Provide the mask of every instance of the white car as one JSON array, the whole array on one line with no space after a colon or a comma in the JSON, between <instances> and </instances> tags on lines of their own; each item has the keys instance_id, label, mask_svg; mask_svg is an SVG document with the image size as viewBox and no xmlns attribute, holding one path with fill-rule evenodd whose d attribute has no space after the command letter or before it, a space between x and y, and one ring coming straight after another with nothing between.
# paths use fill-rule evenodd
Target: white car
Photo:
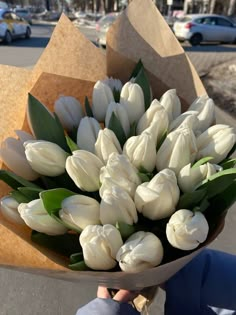
<instances>
[{"instance_id":1,"label":"white car","mask_svg":"<svg viewBox=\"0 0 236 315\"><path fill-rule=\"evenodd\" d=\"M29 24L22 18L21 18L11 11L6 9L0 9L0 40L4 41L7 45L11 43L13 39L21 37L28 38L26 39L30 38L31 34L31 28Z\"/></svg>"},{"instance_id":2,"label":"white car","mask_svg":"<svg viewBox=\"0 0 236 315\"><path fill-rule=\"evenodd\" d=\"M228 18L220 15L210 14L194 14L190 15L187 15L175 22L173 28L175 34L177 38L181 41L188 40L192 46L198 45L202 42L211 42L232 43L236 43L236 25Z\"/></svg>"}]
</instances>

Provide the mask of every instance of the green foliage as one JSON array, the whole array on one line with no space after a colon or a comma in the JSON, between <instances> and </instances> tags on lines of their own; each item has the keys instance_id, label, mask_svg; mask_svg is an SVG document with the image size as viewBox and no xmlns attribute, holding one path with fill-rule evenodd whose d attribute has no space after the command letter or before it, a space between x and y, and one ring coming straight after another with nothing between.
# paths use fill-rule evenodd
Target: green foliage
<instances>
[{"instance_id":1,"label":"green foliage","mask_svg":"<svg viewBox=\"0 0 236 315\"><path fill-rule=\"evenodd\" d=\"M119 120L115 114L114 112L113 112L110 119L108 128L114 132L117 138L120 143L121 147L123 147L123 146L126 141L126 136L122 126Z\"/></svg>"}]
</instances>

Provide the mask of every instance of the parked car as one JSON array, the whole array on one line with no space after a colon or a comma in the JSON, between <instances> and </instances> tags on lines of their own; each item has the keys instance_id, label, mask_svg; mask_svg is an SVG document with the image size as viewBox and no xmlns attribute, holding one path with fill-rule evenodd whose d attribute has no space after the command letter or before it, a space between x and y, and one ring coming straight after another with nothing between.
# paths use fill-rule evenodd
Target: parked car
<instances>
[{"instance_id":1,"label":"parked car","mask_svg":"<svg viewBox=\"0 0 236 315\"><path fill-rule=\"evenodd\" d=\"M175 34L177 38L181 41L189 41L193 46L198 45L202 42L211 42L232 43L236 43L236 25L228 18L224 16L211 14L194 14L190 15L187 15L175 22L173 28Z\"/></svg>"},{"instance_id":2,"label":"parked car","mask_svg":"<svg viewBox=\"0 0 236 315\"><path fill-rule=\"evenodd\" d=\"M97 42L98 46L105 48L106 46L106 35L108 30L111 25L116 19L119 15L121 13L117 12L112 12L114 13L109 13L98 20L97 24L96 24Z\"/></svg>"},{"instance_id":3,"label":"parked car","mask_svg":"<svg viewBox=\"0 0 236 315\"><path fill-rule=\"evenodd\" d=\"M0 10L0 40L3 40L6 44L10 44L11 43L13 39L21 37L28 38L26 39L30 38L31 34L31 28L29 24L23 19L18 16L13 12L9 10L1 9Z\"/></svg>"},{"instance_id":4,"label":"parked car","mask_svg":"<svg viewBox=\"0 0 236 315\"><path fill-rule=\"evenodd\" d=\"M30 11L28 9L24 8L15 8L14 11L18 16L24 19L31 25L32 25L32 15Z\"/></svg>"}]
</instances>

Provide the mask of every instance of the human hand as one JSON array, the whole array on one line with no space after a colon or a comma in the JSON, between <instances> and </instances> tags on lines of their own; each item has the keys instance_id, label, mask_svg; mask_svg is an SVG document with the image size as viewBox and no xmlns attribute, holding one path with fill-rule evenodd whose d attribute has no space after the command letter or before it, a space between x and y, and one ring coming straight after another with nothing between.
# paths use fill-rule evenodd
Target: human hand
<instances>
[{"instance_id":1,"label":"human hand","mask_svg":"<svg viewBox=\"0 0 236 315\"><path fill-rule=\"evenodd\" d=\"M138 296L140 292L138 291L132 291L121 289L113 296L113 300L120 302L129 302L133 300ZM107 299L108 298L112 298L107 288L105 287L99 286L97 292L97 297L99 298L103 298Z\"/></svg>"}]
</instances>

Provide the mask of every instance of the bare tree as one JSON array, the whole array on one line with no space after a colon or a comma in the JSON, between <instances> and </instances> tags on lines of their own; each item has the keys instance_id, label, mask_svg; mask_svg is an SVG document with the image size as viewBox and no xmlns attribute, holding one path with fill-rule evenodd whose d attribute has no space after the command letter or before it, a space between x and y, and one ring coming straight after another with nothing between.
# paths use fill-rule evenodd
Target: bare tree
<instances>
[{"instance_id":1,"label":"bare tree","mask_svg":"<svg viewBox=\"0 0 236 315\"><path fill-rule=\"evenodd\" d=\"M215 6L216 4L216 0L211 0L210 5L210 10L209 10L211 14L214 13Z\"/></svg>"},{"instance_id":2,"label":"bare tree","mask_svg":"<svg viewBox=\"0 0 236 315\"><path fill-rule=\"evenodd\" d=\"M236 0L230 0L227 14L229 15L233 15L235 12L235 10Z\"/></svg>"}]
</instances>

